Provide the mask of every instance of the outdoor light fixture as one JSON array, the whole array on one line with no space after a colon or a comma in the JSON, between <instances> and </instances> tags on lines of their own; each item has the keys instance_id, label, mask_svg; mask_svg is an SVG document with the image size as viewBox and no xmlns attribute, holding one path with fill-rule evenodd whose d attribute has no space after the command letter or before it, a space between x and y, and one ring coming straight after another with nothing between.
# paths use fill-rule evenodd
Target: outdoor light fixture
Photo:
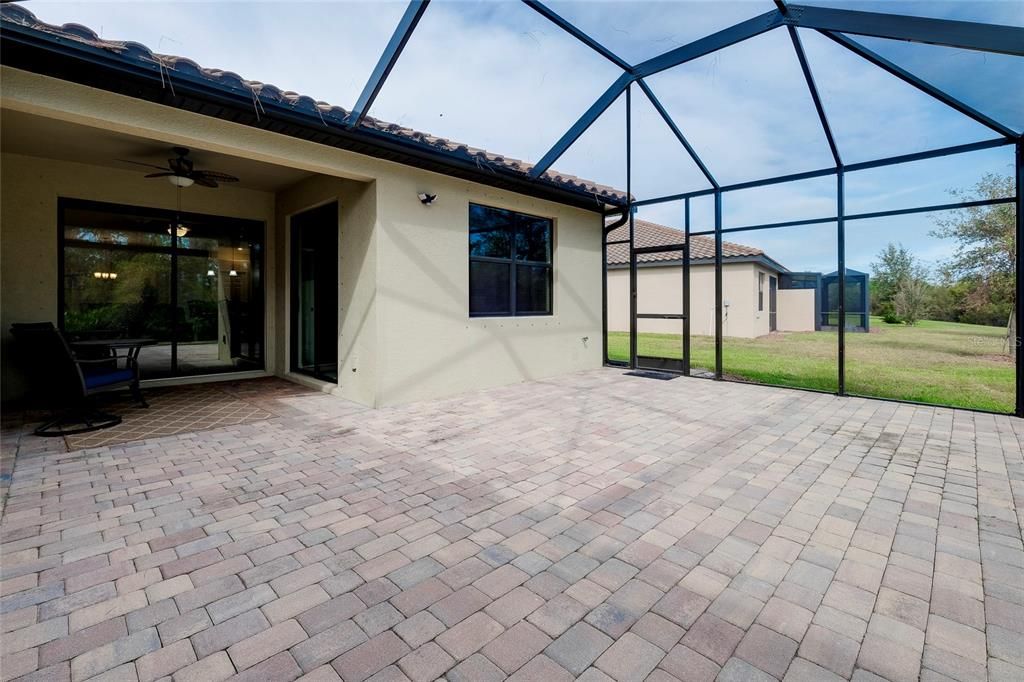
<instances>
[{"instance_id":1,"label":"outdoor light fixture","mask_svg":"<svg viewBox=\"0 0 1024 682\"><path fill-rule=\"evenodd\" d=\"M168 175L168 181L177 188L186 188L191 186L195 183L192 178L180 175Z\"/></svg>"},{"instance_id":2,"label":"outdoor light fixture","mask_svg":"<svg viewBox=\"0 0 1024 682\"><path fill-rule=\"evenodd\" d=\"M430 194L423 192L418 193L418 197L422 204L429 206L436 200L437 196L436 194Z\"/></svg>"},{"instance_id":3,"label":"outdoor light fixture","mask_svg":"<svg viewBox=\"0 0 1024 682\"><path fill-rule=\"evenodd\" d=\"M212 267L208 269L207 274L208 277L212 277L216 275L215 271Z\"/></svg>"},{"instance_id":4,"label":"outdoor light fixture","mask_svg":"<svg viewBox=\"0 0 1024 682\"><path fill-rule=\"evenodd\" d=\"M233 277L237 277L238 273L236 269L232 268L229 272L229 276Z\"/></svg>"},{"instance_id":5,"label":"outdoor light fixture","mask_svg":"<svg viewBox=\"0 0 1024 682\"><path fill-rule=\"evenodd\" d=\"M118 276L116 272L102 272L98 271L93 273L95 279L112 280L117 279Z\"/></svg>"},{"instance_id":6,"label":"outdoor light fixture","mask_svg":"<svg viewBox=\"0 0 1024 682\"><path fill-rule=\"evenodd\" d=\"M177 238L182 238L187 236L189 232L189 228L183 225L179 224L176 227L175 231ZM173 226L167 229L167 233L171 235Z\"/></svg>"}]
</instances>

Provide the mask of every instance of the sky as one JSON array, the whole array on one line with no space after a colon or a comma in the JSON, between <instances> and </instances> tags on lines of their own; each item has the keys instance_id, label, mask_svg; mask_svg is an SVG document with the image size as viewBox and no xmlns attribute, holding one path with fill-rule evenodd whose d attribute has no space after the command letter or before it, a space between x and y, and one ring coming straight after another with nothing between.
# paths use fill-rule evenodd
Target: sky
<instances>
[{"instance_id":1,"label":"sky","mask_svg":"<svg viewBox=\"0 0 1024 682\"><path fill-rule=\"evenodd\" d=\"M520 160L537 161L619 75L619 69L516 0L433 0L369 114ZM26 5L43 21L84 23L105 38L141 42L157 52L187 56L203 66L222 68L347 108L351 108L406 6L401 2L254 2L243 0L199 1L65 2L34 0ZM727 184L832 166L831 156L786 30L779 29L651 77L646 81L719 182ZM912 88L817 33L798 30L844 163L851 163L993 138L996 133ZM545 3L632 64L774 8L771 0L635 1L631 2L551 0ZM858 41L1016 130L1024 128L1024 59L858 36ZM984 173L1012 174L1012 146L847 175L846 212L855 213L950 202L949 189L972 187ZM707 182L638 87L632 90L632 192L641 199L706 188ZM825 178L726 194L722 210L726 227L835 215L835 178ZM901 242L933 269L952 254L954 244L930 236L933 213L847 223L847 264L866 271L888 241ZM626 188L625 97L621 97L552 168L622 189ZM1024 3L1020 0L807 0L811 4L1024 26ZM732 234L729 239L762 248L791 270L833 271L836 263L834 224ZM679 202L642 208L642 218L681 228L683 211ZM694 229L713 227L710 200L691 206Z\"/></svg>"}]
</instances>

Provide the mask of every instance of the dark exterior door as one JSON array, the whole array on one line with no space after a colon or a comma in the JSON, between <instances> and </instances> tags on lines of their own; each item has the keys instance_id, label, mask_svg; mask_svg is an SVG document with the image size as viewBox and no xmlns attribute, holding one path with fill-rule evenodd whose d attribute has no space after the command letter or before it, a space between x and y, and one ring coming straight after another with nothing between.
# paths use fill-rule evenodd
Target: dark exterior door
<instances>
[{"instance_id":1,"label":"dark exterior door","mask_svg":"<svg viewBox=\"0 0 1024 682\"><path fill-rule=\"evenodd\" d=\"M769 281L769 328L771 332L777 331L777 299L778 281L776 276L770 276Z\"/></svg>"},{"instance_id":2,"label":"dark exterior door","mask_svg":"<svg viewBox=\"0 0 1024 682\"><path fill-rule=\"evenodd\" d=\"M309 375L324 381L337 383L338 309L338 206L335 202L293 216L291 220L291 371Z\"/></svg>"}]
</instances>

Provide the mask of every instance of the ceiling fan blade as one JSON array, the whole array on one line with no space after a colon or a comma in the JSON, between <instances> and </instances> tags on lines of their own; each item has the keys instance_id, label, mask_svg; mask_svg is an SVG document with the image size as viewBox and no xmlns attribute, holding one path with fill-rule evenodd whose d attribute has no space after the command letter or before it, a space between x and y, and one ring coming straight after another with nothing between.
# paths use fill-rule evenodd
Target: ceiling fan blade
<instances>
[{"instance_id":1,"label":"ceiling fan blade","mask_svg":"<svg viewBox=\"0 0 1024 682\"><path fill-rule=\"evenodd\" d=\"M207 170L198 170L193 172L196 175L202 175L211 179L223 182L238 182L239 178L222 172Z\"/></svg>"},{"instance_id":2,"label":"ceiling fan blade","mask_svg":"<svg viewBox=\"0 0 1024 682\"><path fill-rule=\"evenodd\" d=\"M148 174L143 177L147 178L153 178L166 177L178 175L177 173L169 172L163 172L157 173Z\"/></svg>"},{"instance_id":3,"label":"ceiling fan blade","mask_svg":"<svg viewBox=\"0 0 1024 682\"><path fill-rule=\"evenodd\" d=\"M218 183L211 179L206 177L199 173L193 173L187 177L189 177L194 180L195 183L202 186L212 188L218 188Z\"/></svg>"},{"instance_id":4,"label":"ceiling fan blade","mask_svg":"<svg viewBox=\"0 0 1024 682\"><path fill-rule=\"evenodd\" d=\"M124 159L113 159L116 161L123 163L131 164L165 171L170 169L166 167L153 164L147 163Z\"/></svg>"}]
</instances>

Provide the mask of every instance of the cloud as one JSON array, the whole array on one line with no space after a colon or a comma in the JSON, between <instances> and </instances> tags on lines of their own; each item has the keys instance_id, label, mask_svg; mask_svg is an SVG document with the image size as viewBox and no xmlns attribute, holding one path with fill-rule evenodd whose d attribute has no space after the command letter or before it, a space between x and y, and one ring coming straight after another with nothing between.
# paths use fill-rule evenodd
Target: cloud
<instances>
[{"instance_id":1,"label":"cloud","mask_svg":"<svg viewBox=\"0 0 1024 682\"><path fill-rule=\"evenodd\" d=\"M371 111L375 116L513 157L536 161L620 74L616 67L519 2L453 2L434 0ZM107 38L141 41L155 50L187 56L206 66L223 68L346 107L353 104L406 6L404 2L57 2L33 0L31 9L45 21L86 23ZM650 78L647 82L722 184L831 166L831 157L786 31L777 30ZM844 160L851 162L993 137L994 133L899 81L816 33L800 31ZM628 60L635 63L772 8L770 2L564 2L552 0L547 4ZM849 211L871 211L948 201L948 188L971 186L985 171L1009 172L1009 148L851 175L847 181ZM706 180L638 89L633 88L633 191L641 198L705 188ZM993 58L980 65L975 54L874 40L873 47L937 77L949 66L949 82L969 81L962 69L977 68L982 75L1013 76L1001 91L989 81L964 91L978 106L993 102L993 113L1020 110L1020 59ZM833 177L725 195L724 214L728 226L835 214ZM625 102L623 97L554 165L554 169L625 189ZM889 2L857 2L855 8L1024 24L1017 2ZM777 257L791 267L826 269L833 260L815 241L821 230L794 228L745 236L783 251ZM902 240L909 248L929 248L927 216L910 216L885 228L860 232L874 240ZM682 206L678 203L644 208L644 217L682 227ZM694 226L713 227L710 199L692 203ZM851 266L864 268L883 243L851 249Z\"/></svg>"}]
</instances>

